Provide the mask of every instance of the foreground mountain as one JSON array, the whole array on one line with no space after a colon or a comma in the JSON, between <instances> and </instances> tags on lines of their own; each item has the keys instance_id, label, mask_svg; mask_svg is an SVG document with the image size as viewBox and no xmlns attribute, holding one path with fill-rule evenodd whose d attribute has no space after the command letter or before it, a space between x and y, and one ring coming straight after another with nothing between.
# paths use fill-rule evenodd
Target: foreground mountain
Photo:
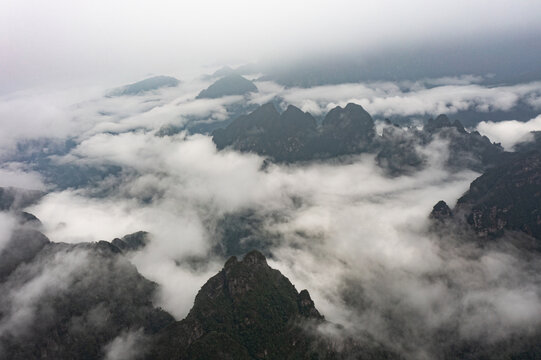
<instances>
[{"instance_id":1,"label":"foreground mountain","mask_svg":"<svg viewBox=\"0 0 541 360\"><path fill-rule=\"evenodd\" d=\"M253 152L279 162L292 162L331 158L346 155L365 153L375 153L377 163L391 175L397 175L422 169L428 162L429 154L420 150L435 142L445 144L449 152L444 165L453 170L466 169L481 171L497 163L503 151L502 147L476 132L467 132L458 121L451 122L445 114L429 120L423 130L402 127L388 123L384 128L381 136L376 134L374 119L359 105L350 103L344 108L339 106L329 111L319 126L312 116L291 105L281 115L272 103L268 103L251 113L238 118L225 128L213 131L213 139L219 150L228 147L244 152Z\"/></svg>"},{"instance_id":2,"label":"foreground mountain","mask_svg":"<svg viewBox=\"0 0 541 360\"><path fill-rule=\"evenodd\" d=\"M157 90L161 88L170 87L176 87L180 82L179 80L173 77L167 76L155 76L138 82L130 84L114 90L107 95L112 97L117 96L127 96L140 95L146 92Z\"/></svg>"},{"instance_id":3,"label":"foreground mountain","mask_svg":"<svg viewBox=\"0 0 541 360\"><path fill-rule=\"evenodd\" d=\"M150 358L164 359L280 359L309 358L309 354L317 349L312 349L314 339L304 330L302 326L316 325L323 320L306 290L299 293L286 277L276 270L269 267L264 256L256 251L248 253L240 262L235 256L229 259L222 270L203 286L196 297L193 308L185 319L170 326L162 332Z\"/></svg>"},{"instance_id":4,"label":"foreground mountain","mask_svg":"<svg viewBox=\"0 0 541 360\"><path fill-rule=\"evenodd\" d=\"M135 334L141 342L149 341L152 335L175 320L166 312L153 306L152 300L158 285L141 276L117 247L107 242L73 244L53 243L37 230L24 225L14 231L10 240L0 252L0 358L17 360L40 359L102 359L116 342L129 334Z\"/></svg>"},{"instance_id":5,"label":"foreground mountain","mask_svg":"<svg viewBox=\"0 0 541 360\"><path fill-rule=\"evenodd\" d=\"M235 257L231 257L219 273L207 281L196 296L193 308L185 319L169 326L160 333L158 338L147 359L173 359L208 360L229 359L233 360L274 359L399 359L397 355L377 344L367 344L345 337L340 340L340 347L317 331L317 327L327 323L315 307L307 290L303 290L299 293L287 278L278 271L269 267L264 256L259 251L251 251L240 261Z\"/></svg>"},{"instance_id":6,"label":"foreground mountain","mask_svg":"<svg viewBox=\"0 0 541 360\"><path fill-rule=\"evenodd\" d=\"M238 95L243 95L252 92L258 92L258 90L254 83L238 74L232 73L221 78L215 82L206 89L200 92L197 97L198 99L209 98L217 98L225 96Z\"/></svg>"}]
</instances>

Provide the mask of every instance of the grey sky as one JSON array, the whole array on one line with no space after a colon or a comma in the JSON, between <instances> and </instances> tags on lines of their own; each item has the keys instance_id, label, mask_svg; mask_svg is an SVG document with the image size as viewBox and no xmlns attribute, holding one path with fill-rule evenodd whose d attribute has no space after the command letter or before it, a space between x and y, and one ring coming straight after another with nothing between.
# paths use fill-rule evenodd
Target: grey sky
<instances>
[{"instance_id":1,"label":"grey sky","mask_svg":"<svg viewBox=\"0 0 541 360\"><path fill-rule=\"evenodd\" d=\"M228 1L206 0L200 1L98 0L86 2L65 0L5 0L0 3L0 92L59 83L103 83L109 81L122 81L155 73L166 73L182 77L191 74L196 66L217 65L222 62L242 62L293 57L324 52L352 50L370 52L404 43L494 37L517 34L535 34L541 30L541 1L484 0L472 1L383 0L375 1L320 0L304 1L279 0L269 1L232 0Z\"/></svg>"}]
</instances>

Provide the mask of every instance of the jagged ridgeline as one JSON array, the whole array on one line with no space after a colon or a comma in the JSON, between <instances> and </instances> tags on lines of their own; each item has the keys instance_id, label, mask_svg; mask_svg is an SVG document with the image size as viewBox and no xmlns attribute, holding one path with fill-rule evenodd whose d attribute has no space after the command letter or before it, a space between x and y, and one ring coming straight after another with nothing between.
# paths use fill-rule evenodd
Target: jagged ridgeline
<instances>
[{"instance_id":1,"label":"jagged ridgeline","mask_svg":"<svg viewBox=\"0 0 541 360\"><path fill-rule=\"evenodd\" d=\"M507 153L500 163L483 174L472 182L468 191L458 199L456 206L452 211L444 201L437 202L430 216L440 223L460 224L471 228L480 239L494 239L500 237L507 231L518 232L536 240L530 241L537 250L541 249L541 195L541 153L537 150L533 150L535 143L530 143L524 152Z\"/></svg>"},{"instance_id":2,"label":"jagged ridgeline","mask_svg":"<svg viewBox=\"0 0 541 360\"><path fill-rule=\"evenodd\" d=\"M239 117L225 128L213 131L213 140L219 149L230 147L239 151L257 153L278 162L296 162L330 158L363 153L374 153L379 165L391 174L396 175L422 169L427 163L427 156L417 149L438 139L449 144L449 155L445 165L453 169L470 169L481 171L493 165L503 152L503 148L476 132L467 132L458 120L452 122L447 116L441 115L434 119L430 119L422 130L412 127L402 127L388 123L381 135L376 134L375 123L370 114L359 105L350 103L343 108L339 106L329 111L319 125L313 116L291 105L280 114L272 103L267 103L249 114Z\"/></svg>"},{"instance_id":3,"label":"jagged ridgeline","mask_svg":"<svg viewBox=\"0 0 541 360\"><path fill-rule=\"evenodd\" d=\"M206 89L200 92L196 99L210 98L208 99L219 98L224 96L239 95L244 95L253 92L258 92L258 89L254 83L240 75L236 74L228 74L218 80L212 84Z\"/></svg>"},{"instance_id":4,"label":"jagged ridgeline","mask_svg":"<svg viewBox=\"0 0 541 360\"><path fill-rule=\"evenodd\" d=\"M269 266L264 255L257 251L251 251L240 261L235 257L231 257L220 272L208 280L196 296L193 307L185 319L169 326L161 331L153 347L149 352L148 359L211 360L228 359L232 360L271 359L399 359L400 357L377 343L364 343L347 338L342 338L339 347L327 338L317 332L317 326L329 325L316 308L307 290L297 291L288 279L278 271Z\"/></svg>"},{"instance_id":5,"label":"jagged ridgeline","mask_svg":"<svg viewBox=\"0 0 541 360\"><path fill-rule=\"evenodd\" d=\"M208 280L196 296L193 308L185 319L170 326L163 331L151 354L148 359L242 359L265 358L272 359L305 358L313 351L316 355L315 336L311 336L302 326L316 325L324 320L316 309L306 289L298 293L294 286L280 272L269 267L264 256L256 251L251 251L240 261L235 257L230 258L220 272Z\"/></svg>"},{"instance_id":6,"label":"jagged ridgeline","mask_svg":"<svg viewBox=\"0 0 541 360\"><path fill-rule=\"evenodd\" d=\"M137 348L136 352L128 352L138 359L319 359L391 359L400 357L375 342L365 343L344 336L338 345L317 331L319 326L329 325L316 308L307 290L297 291L294 285L282 274L268 265L265 257L259 251L251 251L240 260L232 256L220 272L209 279L196 296L193 307L185 319L176 322L171 315L151 303L158 285L142 277L124 255L130 252L137 251L151 241L147 233L139 232L106 242L72 244L54 243L37 230L36 224L22 222L0 254L0 289L4 295L0 300L0 354L3 358L16 360L39 359L100 359L107 355L110 344L127 333L138 333L138 342L128 346ZM44 286L38 302L32 295L32 287ZM28 317L28 322L21 318L21 313Z\"/></svg>"}]
</instances>

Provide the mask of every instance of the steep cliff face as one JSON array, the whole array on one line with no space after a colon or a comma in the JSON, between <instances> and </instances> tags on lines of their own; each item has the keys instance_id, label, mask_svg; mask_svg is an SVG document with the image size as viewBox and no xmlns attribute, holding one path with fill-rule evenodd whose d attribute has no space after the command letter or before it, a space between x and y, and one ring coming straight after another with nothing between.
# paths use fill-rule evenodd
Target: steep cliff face
<instances>
[{"instance_id":1,"label":"steep cliff face","mask_svg":"<svg viewBox=\"0 0 541 360\"><path fill-rule=\"evenodd\" d=\"M468 192L462 197L458 201L455 213L462 213L466 214L468 222L480 236L496 236L501 234L504 229L521 231L536 238L541 240L541 153L536 151L525 154L515 156L503 164L488 170L471 184Z\"/></svg>"},{"instance_id":2,"label":"steep cliff face","mask_svg":"<svg viewBox=\"0 0 541 360\"><path fill-rule=\"evenodd\" d=\"M532 244L541 239L541 152L536 150L528 152L507 153L500 164L489 169L482 175L472 182L469 189L457 202L456 206L451 210L444 201L436 203L429 217L439 223L446 222L450 224L459 225L462 229L471 228L479 238L493 238L500 237L506 230L521 233L531 240Z\"/></svg>"}]
</instances>

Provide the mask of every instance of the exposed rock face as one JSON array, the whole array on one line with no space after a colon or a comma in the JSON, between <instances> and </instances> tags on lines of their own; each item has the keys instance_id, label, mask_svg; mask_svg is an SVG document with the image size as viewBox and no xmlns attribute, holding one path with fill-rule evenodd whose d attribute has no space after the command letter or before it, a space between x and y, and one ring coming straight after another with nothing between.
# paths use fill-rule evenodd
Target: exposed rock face
<instances>
[{"instance_id":1,"label":"exposed rock face","mask_svg":"<svg viewBox=\"0 0 541 360\"><path fill-rule=\"evenodd\" d=\"M535 151L529 153L515 155L503 164L488 170L471 184L468 192L458 200L455 212L466 214L468 222L480 236L498 236L505 230L517 230L541 240L541 153Z\"/></svg>"},{"instance_id":2,"label":"exposed rock face","mask_svg":"<svg viewBox=\"0 0 541 360\"><path fill-rule=\"evenodd\" d=\"M240 261L235 257L231 257L220 272L209 280L201 289L196 297L194 305L187 317L164 330L150 358L164 359L304 359L317 354L322 358L328 355L326 351L318 348L314 337L300 327L304 324L322 322L323 318L316 309L307 291L304 290L299 294L293 285L280 272L269 267L264 256L260 252L252 251Z\"/></svg>"},{"instance_id":3,"label":"exposed rock face","mask_svg":"<svg viewBox=\"0 0 541 360\"><path fill-rule=\"evenodd\" d=\"M453 214L451 210L445 201L439 201L433 208L429 218L434 219L440 221L444 221L451 218Z\"/></svg>"},{"instance_id":4,"label":"exposed rock face","mask_svg":"<svg viewBox=\"0 0 541 360\"><path fill-rule=\"evenodd\" d=\"M111 97L118 96L123 96L140 95L146 92L162 88L169 87L176 87L180 82L179 80L173 77L167 76L155 76L150 78L131 84L125 86L114 90L107 95Z\"/></svg>"},{"instance_id":5,"label":"exposed rock face","mask_svg":"<svg viewBox=\"0 0 541 360\"><path fill-rule=\"evenodd\" d=\"M150 240L149 239L149 234L144 231L140 231L130 234L126 235L120 239L121 238L116 238L111 241L111 244L123 251L126 252L138 250L146 246Z\"/></svg>"},{"instance_id":6,"label":"exposed rock face","mask_svg":"<svg viewBox=\"0 0 541 360\"><path fill-rule=\"evenodd\" d=\"M254 83L238 74L233 73L223 77L215 82L205 90L201 91L197 97L198 99L207 98L219 98L224 96L237 95L243 95L252 92L258 92L258 90Z\"/></svg>"}]
</instances>

